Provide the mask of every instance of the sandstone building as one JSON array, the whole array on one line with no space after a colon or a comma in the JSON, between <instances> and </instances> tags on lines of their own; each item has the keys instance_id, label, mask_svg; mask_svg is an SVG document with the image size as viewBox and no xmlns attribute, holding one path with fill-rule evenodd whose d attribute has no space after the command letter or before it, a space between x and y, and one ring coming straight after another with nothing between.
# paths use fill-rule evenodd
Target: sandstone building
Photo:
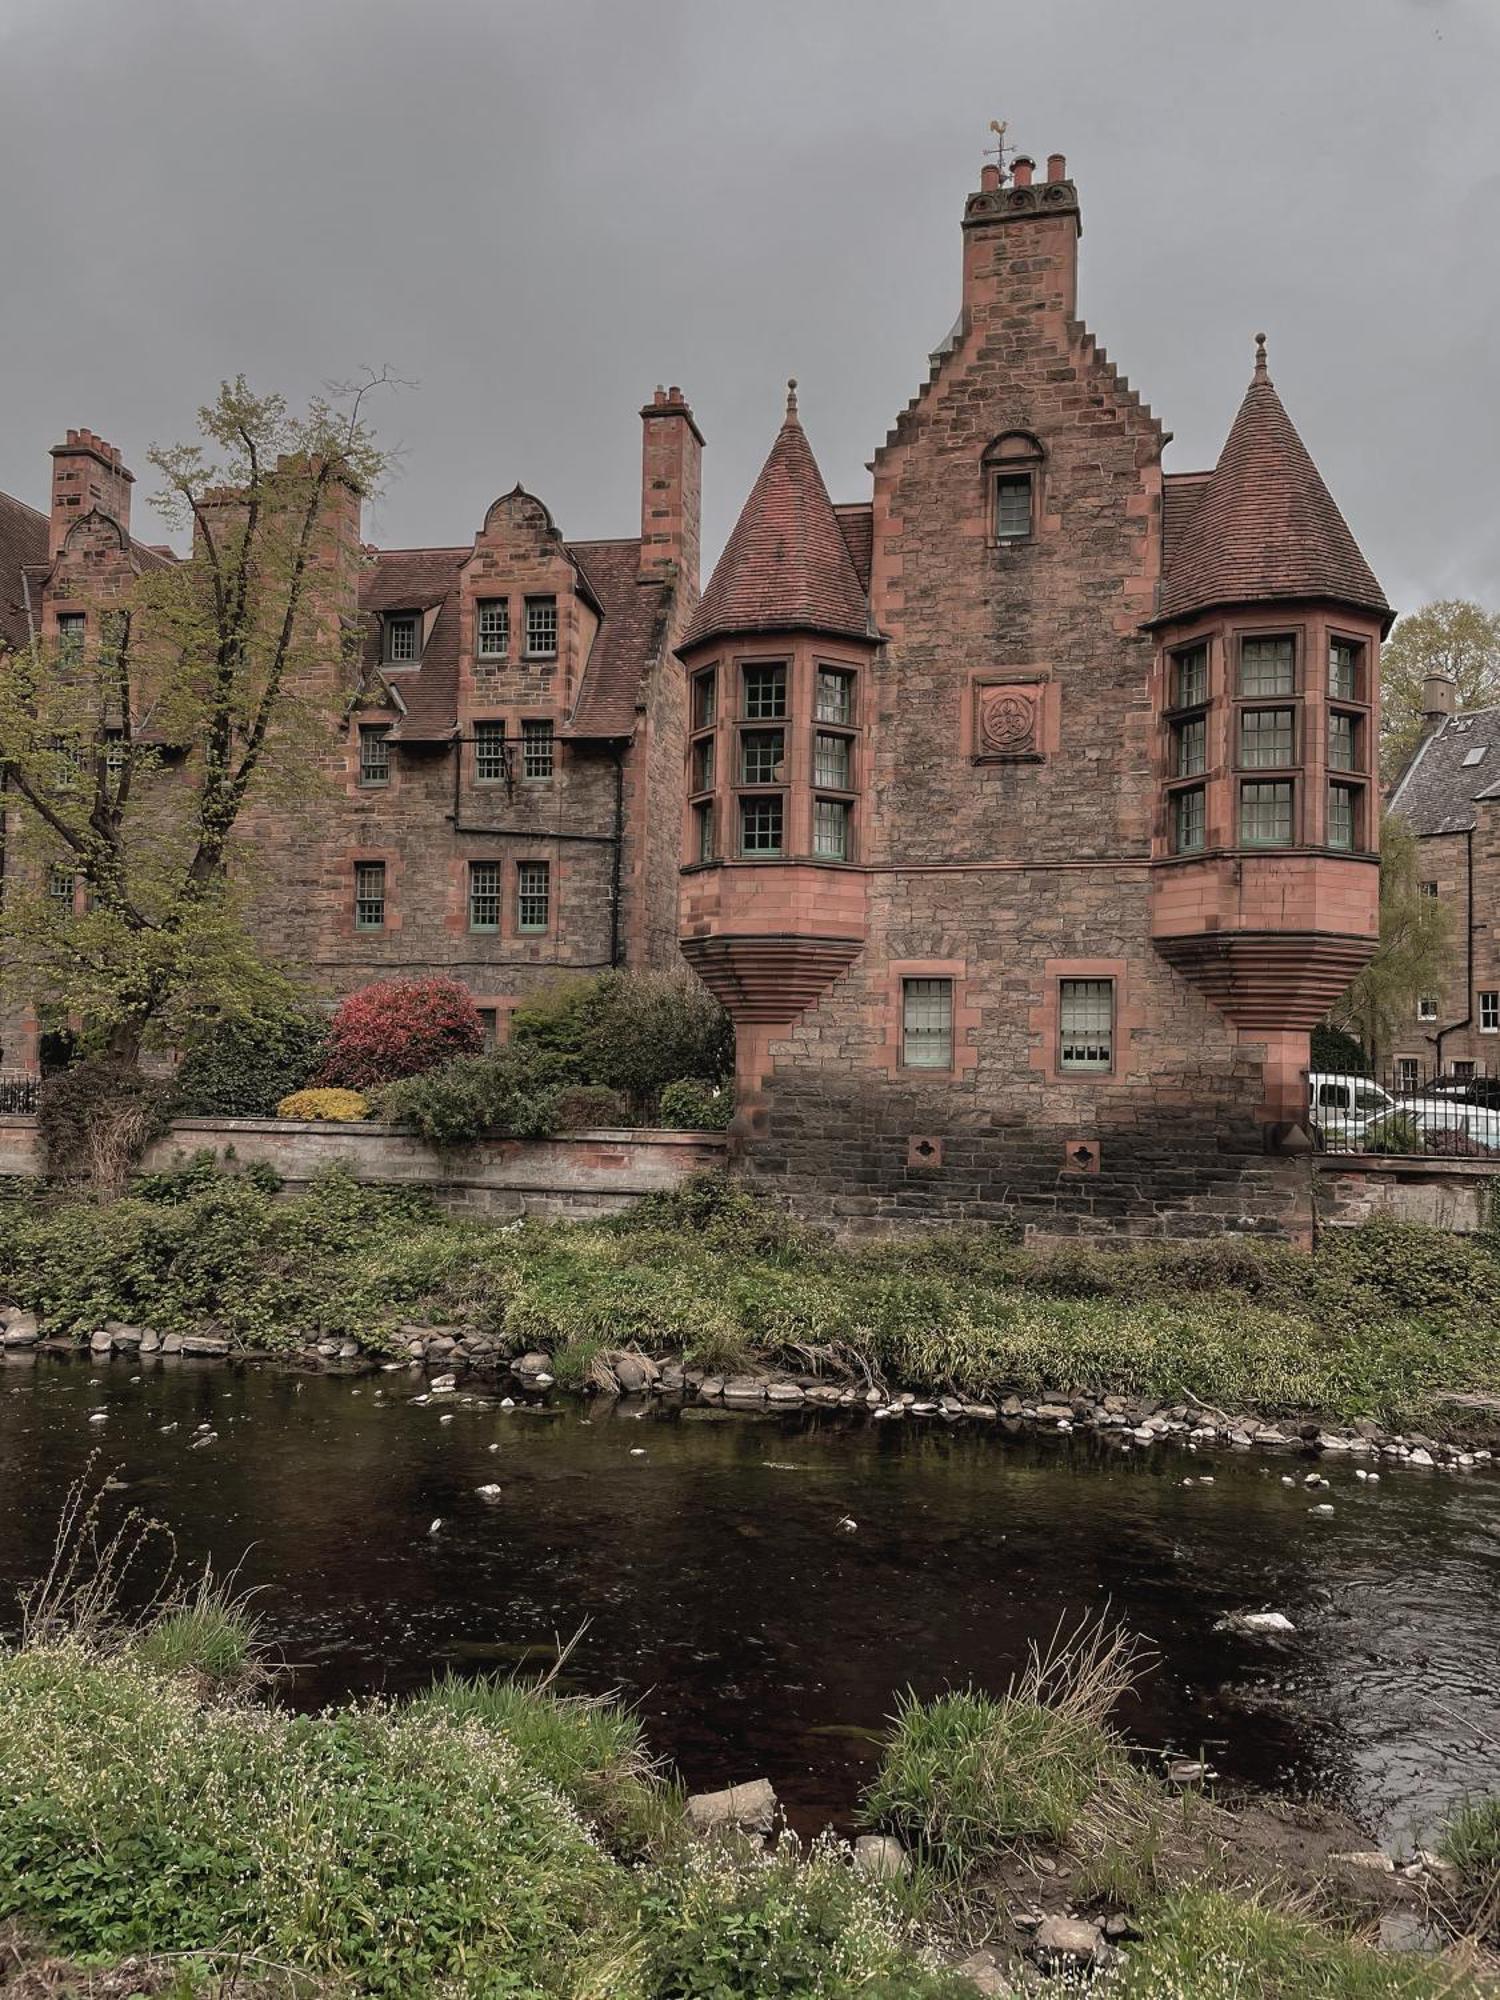
<instances>
[{"instance_id":1,"label":"sandstone building","mask_svg":"<svg viewBox=\"0 0 1500 2000\"><path fill-rule=\"evenodd\" d=\"M470 545L387 551L361 543L358 497L343 493L333 509L320 616L360 635L354 673L331 638L313 697L336 723L328 781L310 809L292 815L263 802L247 813L235 845L265 950L331 996L379 978L445 973L466 983L497 1038L518 999L558 973L677 963L675 913L685 693L671 649L698 597L701 436L680 391L659 389L644 408L640 534L612 541L567 542L542 502L518 486L493 502ZM114 449L90 431L72 431L55 451L50 515L0 496L0 644L23 645L32 632L59 655L95 641L100 608L144 566L172 558L130 538L130 476ZM41 1023L20 1017L7 1023L1 1061L24 1068L37 1060Z\"/></svg>"},{"instance_id":2,"label":"sandstone building","mask_svg":"<svg viewBox=\"0 0 1500 2000\"><path fill-rule=\"evenodd\" d=\"M923 385L875 453L870 498L832 506L791 397L785 422L679 647L690 691L681 918L683 950L738 1023L742 1139L748 1168L804 1205L876 1224L912 1212L1023 1220L1046 1229L1293 1227L1307 1188L1278 1155L1302 1144L1308 1033L1373 948L1377 926L1377 649L1392 613L1271 384L1264 347L1216 468L1165 473L1163 427L1077 318L1078 194L1057 155L1039 181L1030 159L987 168L963 215L962 311Z\"/></svg>"},{"instance_id":3,"label":"sandstone building","mask_svg":"<svg viewBox=\"0 0 1500 2000\"><path fill-rule=\"evenodd\" d=\"M341 526L364 657L356 688L326 687L340 714L335 791L315 838L295 837L263 811L253 828L258 924L269 948L337 993L379 975L446 971L465 981L502 1035L508 1008L555 969L669 963L682 953L736 1018L741 1168L806 1208L872 1226L913 1214L1014 1220L1059 1232L1304 1228L1307 1034L1374 947L1378 914L1378 652L1392 613L1272 385L1264 345L1215 468L1167 472L1168 433L1077 317L1078 192L1057 156L987 166L962 218L961 311L920 389L875 451L868 495L832 503L791 393L781 429L701 600L698 594L700 432L675 388L646 404L640 535L572 544L520 487L496 500L469 545L407 550L363 549L356 505ZM69 541L111 521L124 564L163 559L129 541L128 474L90 432L60 447L51 518L0 502L0 630L69 644ZM24 1032L3 1059L30 1060Z\"/></svg>"}]
</instances>

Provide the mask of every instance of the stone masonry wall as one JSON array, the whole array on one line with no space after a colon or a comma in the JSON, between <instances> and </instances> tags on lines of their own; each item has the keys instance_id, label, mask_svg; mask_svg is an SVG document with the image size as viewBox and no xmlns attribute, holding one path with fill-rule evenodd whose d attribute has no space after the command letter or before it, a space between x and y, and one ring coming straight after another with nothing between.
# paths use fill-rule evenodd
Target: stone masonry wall
<instances>
[{"instance_id":1,"label":"stone masonry wall","mask_svg":"<svg viewBox=\"0 0 1500 2000\"><path fill-rule=\"evenodd\" d=\"M489 1141L442 1156L411 1134L393 1127L280 1121L181 1119L149 1148L140 1166L143 1172L161 1172L201 1152L212 1152L227 1169L262 1163L272 1166L294 1191L329 1166L341 1166L364 1183L429 1187L446 1208L482 1217L566 1217L617 1212L646 1194L674 1187L695 1173L723 1170L726 1146L720 1134L600 1130L535 1141ZM34 1175L42 1172L42 1152L35 1118L0 1116L0 1175Z\"/></svg>"}]
</instances>

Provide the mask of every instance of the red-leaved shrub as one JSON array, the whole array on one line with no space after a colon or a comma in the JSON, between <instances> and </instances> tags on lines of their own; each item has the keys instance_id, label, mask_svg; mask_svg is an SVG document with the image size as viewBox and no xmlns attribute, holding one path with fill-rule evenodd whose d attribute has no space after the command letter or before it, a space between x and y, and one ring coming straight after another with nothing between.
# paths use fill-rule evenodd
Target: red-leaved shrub
<instances>
[{"instance_id":1,"label":"red-leaved shrub","mask_svg":"<svg viewBox=\"0 0 1500 2000\"><path fill-rule=\"evenodd\" d=\"M332 1020L327 1052L318 1074L320 1084L357 1090L422 1073L458 1056L478 1053L483 1045L483 1027L471 996L460 983L440 977L423 980L376 982L349 995L341 1002Z\"/></svg>"}]
</instances>

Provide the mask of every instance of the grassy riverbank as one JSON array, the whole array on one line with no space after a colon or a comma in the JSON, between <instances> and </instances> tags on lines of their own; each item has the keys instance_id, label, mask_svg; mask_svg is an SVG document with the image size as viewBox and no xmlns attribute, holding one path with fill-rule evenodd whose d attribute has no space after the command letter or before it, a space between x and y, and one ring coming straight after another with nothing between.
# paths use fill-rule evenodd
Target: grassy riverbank
<instances>
[{"instance_id":1,"label":"grassy riverbank","mask_svg":"<svg viewBox=\"0 0 1500 2000\"><path fill-rule=\"evenodd\" d=\"M225 1648L236 1613L211 1595L171 1607L172 1634L112 1629L96 1594L83 1627L52 1617L0 1663L0 1989L28 1995L319 1996L389 1995L421 2000L962 2000L1027 1991L1022 1967L1047 1935L1029 1911L1077 1912L1119 2000L1465 2000L1488 1992L1477 1947L1461 1944L1465 1896L1442 1891L1455 1948L1429 1961L1383 1955L1367 1942L1382 1906L1422 1895L1403 1881L1365 1895L1335 1881L1326 1853L1298 1877L1277 1853L1248 1858L1239 1820L1207 1801L1180 1799L1130 1761L1107 1721L1129 1668L1125 1650L1097 1635L1020 1680L1008 1695L904 1708L863 1811L871 1823L900 1834L917 1864L889 1886L861 1876L842 1845L690 1834L677 1790L653 1767L634 1720L616 1707L507 1681L445 1682L413 1700L294 1717L257 1690L253 1641ZM1108 1914L1125 1949L1103 1937Z\"/></svg>"},{"instance_id":2,"label":"grassy riverbank","mask_svg":"<svg viewBox=\"0 0 1500 2000\"><path fill-rule=\"evenodd\" d=\"M957 1233L843 1249L720 1183L701 1183L606 1223L500 1226L448 1220L421 1197L364 1190L336 1174L289 1201L260 1180L193 1169L160 1178L114 1206L54 1203L21 1186L0 1204L0 1296L39 1313L44 1333L83 1338L112 1318L167 1333L216 1328L244 1349L287 1353L320 1338L353 1339L371 1354L403 1352L404 1325L471 1327L507 1352L545 1348L562 1383L584 1385L600 1352L630 1347L717 1371L770 1364L981 1399L1016 1392L1113 1392L1272 1414L1293 1412L1442 1429L1445 1392L1500 1396L1500 1246L1490 1240L1382 1224L1330 1235L1314 1256L1238 1238L1131 1252L1029 1251L993 1232Z\"/></svg>"}]
</instances>

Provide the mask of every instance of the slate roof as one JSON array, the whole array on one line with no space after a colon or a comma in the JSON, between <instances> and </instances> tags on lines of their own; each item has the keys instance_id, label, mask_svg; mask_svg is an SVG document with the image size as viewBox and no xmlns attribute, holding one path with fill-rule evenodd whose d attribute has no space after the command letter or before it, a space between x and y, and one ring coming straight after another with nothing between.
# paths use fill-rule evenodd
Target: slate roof
<instances>
[{"instance_id":1,"label":"slate roof","mask_svg":"<svg viewBox=\"0 0 1500 2000\"><path fill-rule=\"evenodd\" d=\"M1391 608L1285 410L1266 370L1262 339L1253 377L1214 471L1193 505L1166 563L1156 622L1221 605L1299 598L1329 598L1391 618ZM1188 499L1180 489L1173 506Z\"/></svg>"},{"instance_id":2,"label":"slate roof","mask_svg":"<svg viewBox=\"0 0 1500 2000\"><path fill-rule=\"evenodd\" d=\"M865 637L869 632L869 607L850 549L799 419L793 384L784 422L680 645L687 647L719 635L763 631L812 630L828 634Z\"/></svg>"},{"instance_id":3,"label":"slate roof","mask_svg":"<svg viewBox=\"0 0 1500 2000\"><path fill-rule=\"evenodd\" d=\"M0 494L0 647L23 647L29 640L22 575L23 568L46 564L48 517L11 496ZM39 613L40 601L33 592L33 611Z\"/></svg>"},{"instance_id":4,"label":"slate roof","mask_svg":"<svg viewBox=\"0 0 1500 2000\"><path fill-rule=\"evenodd\" d=\"M1500 707L1468 711L1448 718L1424 740L1390 796L1389 809L1401 812L1419 836L1462 832L1476 825L1476 801L1500 800Z\"/></svg>"},{"instance_id":5,"label":"slate roof","mask_svg":"<svg viewBox=\"0 0 1500 2000\"><path fill-rule=\"evenodd\" d=\"M457 729L459 669L458 572L474 551L468 547L373 551L360 583L359 600L362 613L437 610L418 667L393 669L382 662L382 633L378 616L368 615L362 642L366 678L384 677L405 711L391 733L399 741L442 741ZM581 586L603 614L564 734L574 738L627 737L633 733L643 677L662 649L671 602L671 587L662 581L638 582L639 539L564 544L580 573Z\"/></svg>"}]
</instances>

